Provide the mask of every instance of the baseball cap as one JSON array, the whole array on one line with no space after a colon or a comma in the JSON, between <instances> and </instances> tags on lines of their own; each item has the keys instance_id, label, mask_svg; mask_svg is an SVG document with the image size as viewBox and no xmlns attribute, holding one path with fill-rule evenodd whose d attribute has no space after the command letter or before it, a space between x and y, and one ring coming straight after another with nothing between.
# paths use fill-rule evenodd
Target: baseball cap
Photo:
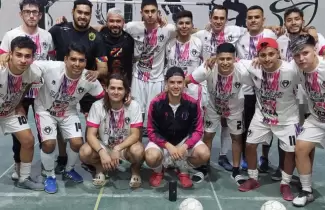
<instances>
[{"instance_id":1,"label":"baseball cap","mask_svg":"<svg viewBox=\"0 0 325 210\"><path fill-rule=\"evenodd\" d=\"M257 52L260 52L263 48L270 47L276 49L278 49L278 44L276 40L271 38L264 38L260 39L257 45Z\"/></svg>"}]
</instances>

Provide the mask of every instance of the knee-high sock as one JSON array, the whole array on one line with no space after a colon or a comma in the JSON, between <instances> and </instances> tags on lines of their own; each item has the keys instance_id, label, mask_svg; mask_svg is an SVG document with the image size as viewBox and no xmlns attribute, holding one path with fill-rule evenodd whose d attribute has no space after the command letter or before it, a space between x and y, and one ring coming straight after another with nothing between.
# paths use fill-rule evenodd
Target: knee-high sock
<instances>
[{"instance_id":1,"label":"knee-high sock","mask_svg":"<svg viewBox=\"0 0 325 210\"><path fill-rule=\"evenodd\" d=\"M54 168L55 157L55 153L53 152L48 154L48 153L43 152L43 150L41 150L41 161L44 167L46 174L49 178L49 176L55 177Z\"/></svg>"},{"instance_id":2,"label":"knee-high sock","mask_svg":"<svg viewBox=\"0 0 325 210\"><path fill-rule=\"evenodd\" d=\"M67 148L67 153L68 159L66 167L66 171L69 171L73 169L78 159L79 155L79 153L73 151L69 145Z\"/></svg>"},{"instance_id":3,"label":"knee-high sock","mask_svg":"<svg viewBox=\"0 0 325 210\"><path fill-rule=\"evenodd\" d=\"M226 155L228 152L231 146L232 141L231 141L229 128L227 127L222 127L221 129L221 133L220 138L221 144L220 155Z\"/></svg>"}]
</instances>

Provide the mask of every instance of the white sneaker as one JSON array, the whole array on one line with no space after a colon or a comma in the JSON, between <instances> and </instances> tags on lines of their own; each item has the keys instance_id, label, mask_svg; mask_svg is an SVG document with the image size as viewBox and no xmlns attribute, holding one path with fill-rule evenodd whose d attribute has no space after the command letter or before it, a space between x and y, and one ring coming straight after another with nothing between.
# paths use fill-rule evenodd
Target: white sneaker
<instances>
[{"instance_id":1,"label":"white sneaker","mask_svg":"<svg viewBox=\"0 0 325 210\"><path fill-rule=\"evenodd\" d=\"M306 204L314 201L314 197L312 192L310 192L302 190L296 198L295 197L293 201L292 201L294 206L299 207L304 207Z\"/></svg>"},{"instance_id":2,"label":"white sneaker","mask_svg":"<svg viewBox=\"0 0 325 210\"><path fill-rule=\"evenodd\" d=\"M11 178L13 181L17 181L19 178L20 164L19 163L15 163L15 168L13 174L12 173Z\"/></svg>"}]
</instances>

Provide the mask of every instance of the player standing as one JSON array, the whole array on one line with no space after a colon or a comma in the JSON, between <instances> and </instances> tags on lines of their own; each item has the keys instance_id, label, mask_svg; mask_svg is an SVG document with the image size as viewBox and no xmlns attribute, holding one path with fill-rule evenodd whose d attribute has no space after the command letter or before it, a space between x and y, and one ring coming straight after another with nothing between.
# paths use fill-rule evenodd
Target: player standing
<instances>
[{"instance_id":1,"label":"player standing","mask_svg":"<svg viewBox=\"0 0 325 210\"><path fill-rule=\"evenodd\" d=\"M63 177L78 183L82 182L83 178L73 169L79 156L79 150L83 143L80 119L77 112L77 105L87 92L96 98L102 98L104 94L103 89L99 81L96 80L97 76L97 72L85 70L86 62L86 48L73 42L69 47L63 62L57 61L38 61L34 62L42 72L42 76L44 80L44 84L40 89L38 97L35 100L35 104L37 128L41 136L42 140L41 160L47 176L45 182L45 191L48 193L57 193L57 186L54 168L55 150L57 134L57 128L59 128L63 136L69 143L67 150L68 157L67 164L63 173ZM95 76L95 82L93 82Z\"/></svg>"},{"instance_id":2,"label":"player standing","mask_svg":"<svg viewBox=\"0 0 325 210\"><path fill-rule=\"evenodd\" d=\"M42 17L41 6L39 2L35 0L23 0L20 4L20 16L24 23L20 26L7 32L4 36L1 43L0 50L0 54L6 54L10 51L10 47L11 41L15 38L19 36L27 36L33 40L37 47L36 53L34 59L39 60L46 60L49 56L53 56L54 53L53 48L53 43L52 39L51 34L47 31L38 27L38 23ZM16 137L12 134L13 140L13 149L15 164L15 170L11 177L14 180L19 180L19 175L18 177L20 166L20 143ZM34 113L34 100L37 95L39 88L38 89L35 84L29 91L26 96L22 101L22 105L24 109L27 117L28 115L29 108L31 105ZM39 146L41 147L41 139L38 133Z\"/></svg>"}]
</instances>

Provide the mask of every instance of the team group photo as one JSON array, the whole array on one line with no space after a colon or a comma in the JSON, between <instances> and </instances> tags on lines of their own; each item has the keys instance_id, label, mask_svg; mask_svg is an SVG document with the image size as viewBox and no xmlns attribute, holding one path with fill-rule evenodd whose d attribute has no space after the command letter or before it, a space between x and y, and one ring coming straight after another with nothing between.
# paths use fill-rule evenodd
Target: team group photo
<instances>
[{"instance_id":1,"label":"team group photo","mask_svg":"<svg viewBox=\"0 0 325 210\"><path fill-rule=\"evenodd\" d=\"M21 24L6 32L0 39L0 131L2 138L9 137L12 156L5 156L14 164L6 181L16 188L24 189L26 193L38 192L50 199L62 190L61 179L75 184L63 187L72 189L89 182L92 188L103 190L115 182L110 178L116 173L128 174L128 190L148 189L152 191L166 187L160 194L168 194L165 202L172 202L184 198L175 208L181 210L226 209L220 205L215 189L211 186L218 206L205 206L195 187L208 182L228 181L226 188L245 197L258 196L266 178L277 188L276 193L268 195L263 191L263 196L267 198L257 209L266 210L307 209L312 203L325 200L321 192L316 192L313 183L314 168L322 162L314 156L325 148L325 38L315 26L306 24L304 11L294 5L283 12L283 25L268 25L261 0L247 8L246 27L228 24L229 10L222 4L216 4L210 9L207 22L194 25L194 11L183 9L172 15L175 22L169 20L162 12L156 0L143 0L139 4L141 19L126 22L124 11L117 7L109 8L105 16L106 21L104 25L91 23L94 1L76 0L71 3L71 13L56 17L54 25L47 30L39 26L44 14L44 4L39 0L19 0L19 13L11 16L21 20ZM211 173L226 174L215 180L211 179ZM192 196L179 196L178 191L190 192ZM243 207L248 200L240 200L242 209L256 210ZM220 141L217 152L214 146L216 137ZM269 161L272 154L277 158L278 162ZM219 166L217 172L213 172L215 165ZM41 160L35 163L35 157Z\"/></svg>"}]
</instances>

